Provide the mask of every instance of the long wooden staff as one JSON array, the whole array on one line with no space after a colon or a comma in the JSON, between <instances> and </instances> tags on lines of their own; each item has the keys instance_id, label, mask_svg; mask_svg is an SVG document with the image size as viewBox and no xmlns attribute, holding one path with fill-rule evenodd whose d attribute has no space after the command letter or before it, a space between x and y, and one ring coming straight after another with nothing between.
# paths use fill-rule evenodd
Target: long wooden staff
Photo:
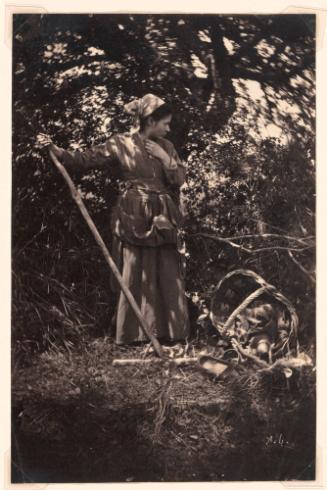
<instances>
[{"instance_id":1,"label":"long wooden staff","mask_svg":"<svg viewBox=\"0 0 327 490\"><path fill-rule=\"evenodd\" d=\"M106 261L113 273L139 321L142 329L152 343L156 353L161 358L165 358L164 353L161 345L157 338L151 333L150 329L141 312L132 294L123 279L105 244L90 215L86 208L79 192L76 188L66 169L59 161L50 149L50 157L57 168L63 176L69 187L71 194L89 227L104 256Z\"/></svg>"}]
</instances>

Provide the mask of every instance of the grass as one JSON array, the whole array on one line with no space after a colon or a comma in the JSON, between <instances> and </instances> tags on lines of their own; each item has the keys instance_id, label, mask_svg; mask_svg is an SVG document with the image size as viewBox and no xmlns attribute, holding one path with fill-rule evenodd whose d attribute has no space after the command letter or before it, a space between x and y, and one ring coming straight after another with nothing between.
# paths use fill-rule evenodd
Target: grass
<instances>
[{"instance_id":1,"label":"grass","mask_svg":"<svg viewBox=\"0 0 327 490\"><path fill-rule=\"evenodd\" d=\"M65 350L53 349L34 357L30 366L16 366L13 370L12 396L13 418L13 482L190 481L272 480L313 479L315 467L315 372L313 367L294 369L291 378L286 378L282 372L261 374L247 362L237 366L228 375L216 378L195 366L171 369L167 364L115 367L111 365L114 358L145 356L145 349L141 346L127 349L115 345L110 337L102 337ZM198 340L187 347L198 354L205 344Z\"/></svg>"}]
</instances>

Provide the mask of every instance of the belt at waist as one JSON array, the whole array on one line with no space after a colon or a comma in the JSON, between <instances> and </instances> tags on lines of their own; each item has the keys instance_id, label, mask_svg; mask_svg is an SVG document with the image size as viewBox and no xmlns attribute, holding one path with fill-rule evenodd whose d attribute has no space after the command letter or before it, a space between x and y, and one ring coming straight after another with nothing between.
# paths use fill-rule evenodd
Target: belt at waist
<instances>
[{"instance_id":1,"label":"belt at waist","mask_svg":"<svg viewBox=\"0 0 327 490\"><path fill-rule=\"evenodd\" d=\"M127 179L124 183L124 189L126 190L133 189L140 190L152 193L161 194L169 194L169 192L162 182L156 179L148 178L149 179L143 178L145 179Z\"/></svg>"}]
</instances>

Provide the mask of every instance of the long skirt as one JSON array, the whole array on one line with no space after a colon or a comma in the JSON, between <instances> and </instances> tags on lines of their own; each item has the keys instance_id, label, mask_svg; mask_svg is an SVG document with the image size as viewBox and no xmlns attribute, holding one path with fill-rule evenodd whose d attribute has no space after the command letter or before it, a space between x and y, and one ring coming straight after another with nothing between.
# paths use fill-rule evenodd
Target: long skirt
<instances>
[{"instance_id":1,"label":"long skirt","mask_svg":"<svg viewBox=\"0 0 327 490\"><path fill-rule=\"evenodd\" d=\"M159 339L174 340L183 340L190 334L190 328L184 282L181 257L175 245L170 244L152 247L139 246L123 243L115 237L113 247L113 257L122 274L125 283L133 295L152 333ZM138 320L123 292L120 290L116 314L116 344L126 344L134 342L148 340L141 328ZM118 281L111 275L111 285L114 290L119 291Z\"/></svg>"}]
</instances>

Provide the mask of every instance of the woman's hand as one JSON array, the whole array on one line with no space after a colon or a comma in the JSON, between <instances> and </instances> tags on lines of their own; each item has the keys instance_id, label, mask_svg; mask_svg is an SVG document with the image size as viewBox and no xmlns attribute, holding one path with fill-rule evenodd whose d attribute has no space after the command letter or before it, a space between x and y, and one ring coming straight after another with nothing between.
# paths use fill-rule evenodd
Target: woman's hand
<instances>
[{"instance_id":1,"label":"woman's hand","mask_svg":"<svg viewBox=\"0 0 327 490\"><path fill-rule=\"evenodd\" d=\"M150 156L158 159L162 161L162 163L168 167L169 167L170 163L170 158L167 152L158 144L153 141L153 140L149 139L145 140L145 146L146 150Z\"/></svg>"},{"instance_id":2,"label":"woman's hand","mask_svg":"<svg viewBox=\"0 0 327 490\"><path fill-rule=\"evenodd\" d=\"M37 146L40 148L47 147L54 143L52 141L52 140L49 135L43 133L39 133L36 138Z\"/></svg>"},{"instance_id":3,"label":"woman's hand","mask_svg":"<svg viewBox=\"0 0 327 490\"><path fill-rule=\"evenodd\" d=\"M48 135L43 133L39 133L36 140L37 142L37 147L40 148L46 148L50 151L51 151L59 158L62 156L63 150L59 147L53 143L51 137Z\"/></svg>"}]
</instances>

